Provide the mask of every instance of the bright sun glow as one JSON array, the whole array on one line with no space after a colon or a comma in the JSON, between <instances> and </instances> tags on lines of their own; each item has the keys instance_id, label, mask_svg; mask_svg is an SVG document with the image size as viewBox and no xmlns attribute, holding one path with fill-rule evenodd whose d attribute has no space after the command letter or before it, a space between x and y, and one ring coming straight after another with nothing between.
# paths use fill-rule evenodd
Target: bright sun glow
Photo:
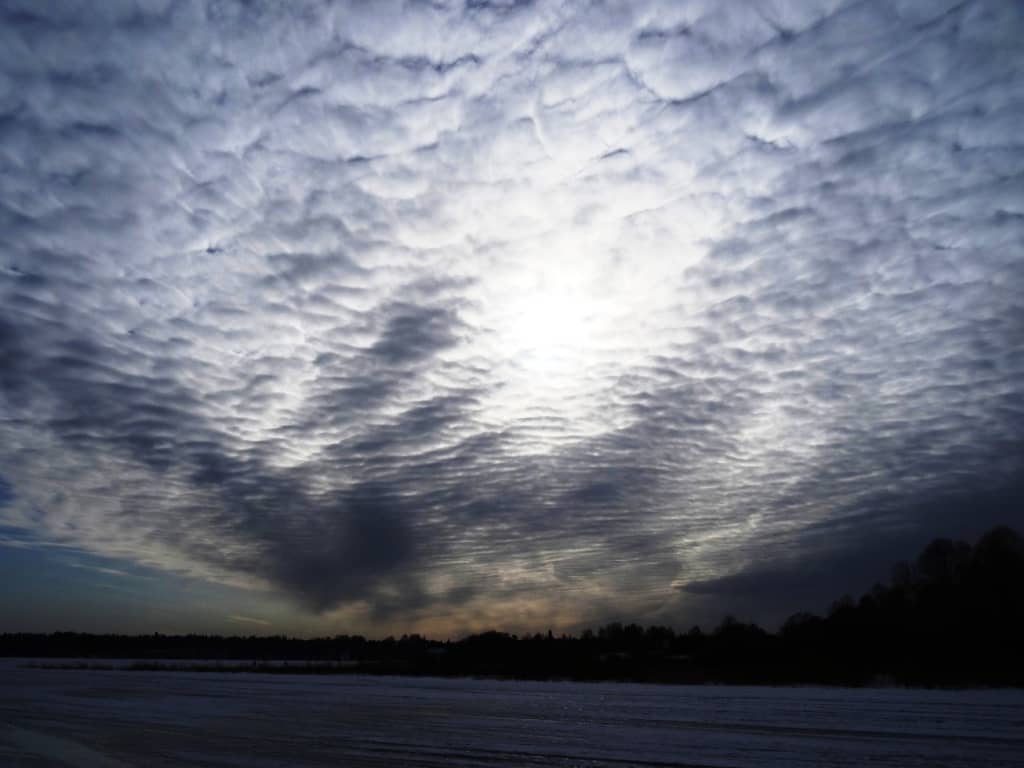
<instances>
[{"instance_id":1,"label":"bright sun glow","mask_svg":"<svg viewBox=\"0 0 1024 768\"><path fill-rule=\"evenodd\" d=\"M692 304L699 298L687 296L680 285L680 273L693 263L701 250L693 245L694 232L705 235L709 223L694 227L692 213L681 207L675 219L682 229L670 252L646 229L643 220L580 223L574 215L560 227L554 224L541 236L515 241L491 260L479 285L476 305L481 314L470 321L486 331L477 337L471 355L487 362L503 385L492 392L484 409L497 428L511 430L526 452L551 450L554 446L627 426L634 415L608 391L609 371L628 376L633 367L666 345L685 340L677 327L666 329L665 312L678 311L680 298ZM632 258L627 262L620 258L622 239L629 238Z\"/></svg>"},{"instance_id":2,"label":"bright sun glow","mask_svg":"<svg viewBox=\"0 0 1024 768\"><path fill-rule=\"evenodd\" d=\"M616 342L616 333L628 330L616 325L612 302L614 287L602 249L567 242L564 237L554 246L521 254L503 264L487 287L487 357L501 367L504 385L496 394L488 409L504 426L518 425L542 412L550 417L550 431L543 421L529 424L526 450L536 450L552 446L556 430L562 439L599 432L605 427L606 419L598 418L597 405L601 394L592 373L605 361L610 345ZM572 423L572 430L565 430L565 422Z\"/></svg>"},{"instance_id":3,"label":"bright sun glow","mask_svg":"<svg viewBox=\"0 0 1024 768\"><path fill-rule=\"evenodd\" d=\"M597 301L566 279L544 281L547 285L539 285L512 298L506 310L503 342L516 364L532 374L548 378L550 384L559 385L572 376L593 351L593 335L601 319Z\"/></svg>"}]
</instances>

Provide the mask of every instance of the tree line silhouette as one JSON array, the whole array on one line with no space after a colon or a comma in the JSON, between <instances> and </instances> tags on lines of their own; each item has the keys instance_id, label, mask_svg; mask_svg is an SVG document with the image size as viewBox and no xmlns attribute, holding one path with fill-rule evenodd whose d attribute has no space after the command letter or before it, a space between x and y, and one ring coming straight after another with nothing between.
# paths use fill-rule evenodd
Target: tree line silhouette
<instances>
[{"instance_id":1,"label":"tree line silhouette","mask_svg":"<svg viewBox=\"0 0 1024 768\"><path fill-rule=\"evenodd\" d=\"M1024 686L1024 539L1008 527L998 527L983 535L974 546L941 538L931 542L914 561L894 565L888 584L878 584L857 600L847 596L835 602L825 617L803 612L791 616L776 634L728 616L710 633L695 627L681 634L671 627L613 623L572 636L548 633L519 636L493 630L454 642L431 640L416 634L374 641L358 635L308 639L273 636L230 637L203 635L99 635L64 632L49 634L0 634L1 656L76 659L136 659L131 669L175 669L309 673L356 673L460 676L471 675L534 679L613 680L677 683L833 684L858 686L876 684L932 686ZM95 662L76 662L70 666L105 666Z\"/></svg>"}]
</instances>

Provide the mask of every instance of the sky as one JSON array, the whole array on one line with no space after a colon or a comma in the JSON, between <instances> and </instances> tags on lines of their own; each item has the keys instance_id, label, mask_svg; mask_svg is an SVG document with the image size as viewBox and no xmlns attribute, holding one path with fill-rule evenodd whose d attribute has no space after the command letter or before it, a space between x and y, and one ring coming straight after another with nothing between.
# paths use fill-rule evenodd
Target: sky
<instances>
[{"instance_id":1,"label":"sky","mask_svg":"<svg viewBox=\"0 0 1024 768\"><path fill-rule=\"evenodd\" d=\"M1010 1L588 2L49 2L0 2L0 576L0 630L454 635L483 629L572 631L612 620L711 626L725 613L768 623L869 587L937 535L972 539L996 523L1024 526L1024 5Z\"/></svg>"}]
</instances>

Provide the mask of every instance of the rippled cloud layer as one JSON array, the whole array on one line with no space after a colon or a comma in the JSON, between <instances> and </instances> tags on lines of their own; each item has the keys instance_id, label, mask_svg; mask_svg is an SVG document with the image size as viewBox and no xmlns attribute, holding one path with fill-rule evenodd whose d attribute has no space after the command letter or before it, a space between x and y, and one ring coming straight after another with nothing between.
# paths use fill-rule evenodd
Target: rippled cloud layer
<instances>
[{"instance_id":1,"label":"rippled cloud layer","mask_svg":"<svg viewBox=\"0 0 1024 768\"><path fill-rule=\"evenodd\" d=\"M242 5L156 2L6 4L0 34L0 525L20 537L225 584L275 591L340 627L568 626L606 616L683 621L701 600L783 606L803 565L830 588L899 541L1020 521L1024 438L1024 15L1009 2L511 2Z\"/></svg>"}]
</instances>

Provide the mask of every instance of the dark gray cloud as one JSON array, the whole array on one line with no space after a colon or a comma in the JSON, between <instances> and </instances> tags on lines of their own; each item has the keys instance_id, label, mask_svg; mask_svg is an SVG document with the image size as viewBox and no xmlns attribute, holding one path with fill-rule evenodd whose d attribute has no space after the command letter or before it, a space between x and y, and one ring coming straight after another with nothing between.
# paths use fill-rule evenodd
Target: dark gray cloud
<instances>
[{"instance_id":1,"label":"dark gray cloud","mask_svg":"<svg viewBox=\"0 0 1024 768\"><path fill-rule=\"evenodd\" d=\"M0 29L0 468L0 525L36 540L223 583L282 592L332 626L566 626L610 616L677 621L731 606L776 618L809 583L811 602L885 576L888 563L935 534L971 536L993 522L1019 523L1024 424L1024 192L1022 11L1011 2L827 2L813 3L421 3L264 6L232 3L6 4Z\"/></svg>"},{"instance_id":2,"label":"dark gray cloud","mask_svg":"<svg viewBox=\"0 0 1024 768\"><path fill-rule=\"evenodd\" d=\"M370 354L391 365L407 364L432 357L435 353L455 345L457 340L453 333L454 319L451 312L443 308L417 307L399 307L388 319L382 335L369 349Z\"/></svg>"}]
</instances>

